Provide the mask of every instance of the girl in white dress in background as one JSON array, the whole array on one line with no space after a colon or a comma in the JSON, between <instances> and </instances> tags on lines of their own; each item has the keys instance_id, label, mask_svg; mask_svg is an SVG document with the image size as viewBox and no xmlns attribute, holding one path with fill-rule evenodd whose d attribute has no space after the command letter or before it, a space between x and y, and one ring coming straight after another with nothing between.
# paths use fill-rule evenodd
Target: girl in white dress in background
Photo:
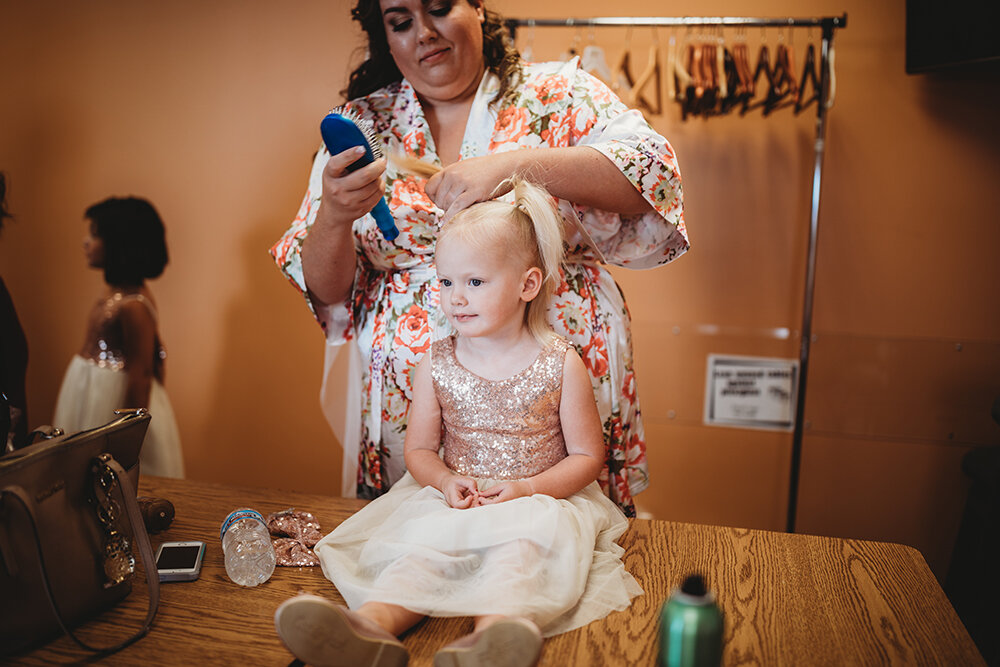
<instances>
[{"instance_id":1,"label":"girl in white dress in background","mask_svg":"<svg viewBox=\"0 0 1000 667\"><path fill-rule=\"evenodd\" d=\"M89 228L82 244L89 267L103 270L106 286L89 312L83 348L72 359L64 377L57 402L53 424L69 433L100 426L114 419L114 410L143 407L148 408L151 418L140 456L141 473L145 474L181 478L185 475L179 434L172 407L163 385L166 353L159 336L155 303L145 281L160 276L168 260L163 222L154 207L145 199L112 197L89 207L84 215Z\"/></svg>"},{"instance_id":2,"label":"girl in white dress in background","mask_svg":"<svg viewBox=\"0 0 1000 667\"><path fill-rule=\"evenodd\" d=\"M314 547L325 573L346 601L347 609L315 595L301 595L284 602L274 614L278 634L297 658L313 666L338 665L405 666L409 654L397 637L426 616L475 618L474 632L442 648L435 657L436 667L521 667L536 663L545 637L569 631L628 607L641 588L624 568L617 540L628 527L624 512L602 492L596 481L606 458L601 423L587 370L573 346L553 332L545 319L549 295L558 282L563 250L562 223L547 192L537 186L515 181L513 204L495 200L476 204L446 223L437 240L435 260L443 311L456 333L435 342L414 372L414 394L408 417L405 445L406 473L392 488L337 527Z\"/></svg>"}]
</instances>

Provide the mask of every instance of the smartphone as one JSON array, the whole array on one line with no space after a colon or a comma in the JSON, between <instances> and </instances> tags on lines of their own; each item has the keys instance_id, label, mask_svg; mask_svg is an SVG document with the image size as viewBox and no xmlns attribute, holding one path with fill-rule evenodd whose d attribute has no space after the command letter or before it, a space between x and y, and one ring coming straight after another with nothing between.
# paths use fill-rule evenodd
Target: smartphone
<instances>
[{"instance_id":1,"label":"smartphone","mask_svg":"<svg viewBox=\"0 0 1000 667\"><path fill-rule=\"evenodd\" d=\"M206 542L198 541L177 541L161 543L156 554L156 563L160 582L177 581L195 581L199 576L206 546Z\"/></svg>"}]
</instances>

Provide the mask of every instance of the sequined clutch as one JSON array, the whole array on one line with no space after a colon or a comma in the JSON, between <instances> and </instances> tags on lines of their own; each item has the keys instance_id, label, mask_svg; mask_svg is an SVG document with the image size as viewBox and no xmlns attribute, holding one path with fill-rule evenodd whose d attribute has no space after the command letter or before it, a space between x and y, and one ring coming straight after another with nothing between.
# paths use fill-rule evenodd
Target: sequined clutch
<instances>
[{"instance_id":1,"label":"sequined clutch","mask_svg":"<svg viewBox=\"0 0 1000 667\"><path fill-rule=\"evenodd\" d=\"M139 454L150 417L144 409L124 413L106 426L39 442L0 457L0 592L0 656L11 656L65 632L81 647L104 655L132 643L146 633L158 606L159 584L149 540L136 499ZM150 608L143 626L111 647L91 647L76 637L72 629L129 596L139 554L144 571L154 575L146 578Z\"/></svg>"}]
</instances>

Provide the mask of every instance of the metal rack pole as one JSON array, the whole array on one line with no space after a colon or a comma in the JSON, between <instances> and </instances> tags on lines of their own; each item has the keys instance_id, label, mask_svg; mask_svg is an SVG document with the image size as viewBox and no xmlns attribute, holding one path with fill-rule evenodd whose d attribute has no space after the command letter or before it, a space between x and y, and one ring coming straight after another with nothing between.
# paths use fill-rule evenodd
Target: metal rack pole
<instances>
[{"instance_id":1,"label":"metal rack pole","mask_svg":"<svg viewBox=\"0 0 1000 667\"><path fill-rule=\"evenodd\" d=\"M826 130L827 94L830 82L828 63L834 32L833 27L824 23L821 48L820 94L817 101L816 132L809 227L808 249L800 342L800 359L797 396L790 470L788 508L786 522L786 533L795 531L804 424L806 386L812 338L812 322L818 224Z\"/></svg>"},{"instance_id":2,"label":"metal rack pole","mask_svg":"<svg viewBox=\"0 0 1000 667\"><path fill-rule=\"evenodd\" d=\"M607 17L548 19L506 19L506 24L513 38L517 28L523 26L556 27L617 27L640 26L659 27L682 26L781 27L799 27L822 26L825 31L845 27L847 18L846 13L838 17L788 18L746 17Z\"/></svg>"}]
</instances>

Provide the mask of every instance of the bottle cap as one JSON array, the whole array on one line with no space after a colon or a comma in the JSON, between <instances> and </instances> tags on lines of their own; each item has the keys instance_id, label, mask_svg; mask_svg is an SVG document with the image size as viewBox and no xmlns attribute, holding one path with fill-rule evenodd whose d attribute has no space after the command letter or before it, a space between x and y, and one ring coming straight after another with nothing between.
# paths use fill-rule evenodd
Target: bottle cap
<instances>
[{"instance_id":1,"label":"bottle cap","mask_svg":"<svg viewBox=\"0 0 1000 667\"><path fill-rule=\"evenodd\" d=\"M248 508L242 508L233 511L227 516L222 525L220 533L220 540L224 537L226 532L231 525L239 520L248 518L259 522L266 527L266 523L260 513L255 510Z\"/></svg>"},{"instance_id":2,"label":"bottle cap","mask_svg":"<svg viewBox=\"0 0 1000 667\"><path fill-rule=\"evenodd\" d=\"M681 587L681 592L694 596L703 596L706 594L707 590L704 579L701 575L696 574L685 577Z\"/></svg>"},{"instance_id":3,"label":"bottle cap","mask_svg":"<svg viewBox=\"0 0 1000 667\"><path fill-rule=\"evenodd\" d=\"M673 597L681 602L691 605L702 606L707 606L715 603L715 594L708 590L703 576L696 574L686 576L680 588L674 590Z\"/></svg>"}]
</instances>

